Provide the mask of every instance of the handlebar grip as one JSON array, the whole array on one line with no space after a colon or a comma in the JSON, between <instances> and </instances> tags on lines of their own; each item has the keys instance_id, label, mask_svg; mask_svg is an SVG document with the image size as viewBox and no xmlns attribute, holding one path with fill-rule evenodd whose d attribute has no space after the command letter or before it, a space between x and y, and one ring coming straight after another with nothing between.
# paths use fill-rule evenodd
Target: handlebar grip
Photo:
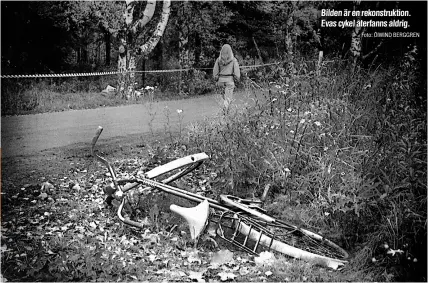
<instances>
[{"instance_id":1,"label":"handlebar grip","mask_svg":"<svg viewBox=\"0 0 428 283\"><path fill-rule=\"evenodd\" d=\"M91 145L92 143L92 151L97 141L103 130L103 126L102 128L100 125L96 131L95 135L92 140Z\"/></svg>"}]
</instances>

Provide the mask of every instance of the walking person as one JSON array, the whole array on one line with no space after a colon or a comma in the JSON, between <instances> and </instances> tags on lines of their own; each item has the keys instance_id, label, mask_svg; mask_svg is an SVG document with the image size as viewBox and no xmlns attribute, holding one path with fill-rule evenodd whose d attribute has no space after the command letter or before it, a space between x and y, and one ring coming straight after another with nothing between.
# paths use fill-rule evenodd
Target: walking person
<instances>
[{"instance_id":1,"label":"walking person","mask_svg":"<svg viewBox=\"0 0 428 283\"><path fill-rule=\"evenodd\" d=\"M224 111L225 114L228 113L229 107L232 101L233 97L233 91L235 87L234 79L239 81L240 77L240 71L238 62L236 58L234 57L231 46L228 44L224 44L220 52L220 56L216 59L213 70L213 76L215 80L218 87L225 88L222 95Z\"/></svg>"}]
</instances>

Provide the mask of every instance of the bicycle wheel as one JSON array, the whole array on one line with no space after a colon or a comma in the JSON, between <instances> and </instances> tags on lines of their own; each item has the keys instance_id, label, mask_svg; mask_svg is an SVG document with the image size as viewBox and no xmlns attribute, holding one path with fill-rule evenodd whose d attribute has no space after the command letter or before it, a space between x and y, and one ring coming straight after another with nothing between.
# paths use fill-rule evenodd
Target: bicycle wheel
<instances>
[{"instance_id":1,"label":"bicycle wheel","mask_svg":"<svg viewBox=\"0 0 428 283\"><path fill-rule=\"evenodd\" d=\"M259 210L252 208L235 197L222 195L220 200L230 206L240 209L243 212L235 212L232 218L229 214L226 226L234 229L233 235L226 240L246 250L250 249L255 254L259 244L271 250L296 258L312 262L335 269L347 263L348 253L336 244L329 240L315 233L277 219ZM245 236L245 240L240 242L236 240L239 233ZM249 248L249 239L255 242L254 247ZM219 223L220 231L222 228L222 219L220 216Z\"/></svg>"}]
</instances>

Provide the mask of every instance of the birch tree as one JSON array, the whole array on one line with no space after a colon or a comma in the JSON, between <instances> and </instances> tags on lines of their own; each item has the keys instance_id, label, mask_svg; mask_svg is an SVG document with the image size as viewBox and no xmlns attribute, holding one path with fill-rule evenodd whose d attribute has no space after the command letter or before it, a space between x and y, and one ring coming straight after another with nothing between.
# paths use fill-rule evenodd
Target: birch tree
<instances>
[{"instance_id":1,"label":"birch tree","mask_svg":"<svg viewBox=\"0 0 428 283\"><path fill-rule=\"evenodd\" d=\"M157 0L148 0L144 10L140 15L138 7L142 3L134 0L126 0L126 6L123 14L124 20L122 31L119 35L120 41L118 61L118 71L120 72L118 80L118 92L122 98L130 99L135 98L135 78L136 62L139 57L146 57L156 46L162 36L167 25L170 13L170 0L163 0L162 14L154 31L146 42L140 42L143 40L138 36L141 35L144 27L151 21L155 11Z\"/></svg>"},{"instance_id":2,"label":"birch tree","mask_svg":"<svg viewBox=\"0 0 428 283\"><path fill-rule=\"evenodd\" d=\"M188 0L184 0L180 5L178 9L177 26L178 31L179 35L179 60L180 68L185 69L189 68L193 65L190 61L190 52L189 39L191 31L191 24L192 17L191 8L190 4ZM191 81L187 78L191 75L186 72L180 72L180 76L178 88L179 94L190 92L191 87L187 84ZM182 82L184 81L188 87L187 92L184 88Z\"/></svg>"}]
</instances>

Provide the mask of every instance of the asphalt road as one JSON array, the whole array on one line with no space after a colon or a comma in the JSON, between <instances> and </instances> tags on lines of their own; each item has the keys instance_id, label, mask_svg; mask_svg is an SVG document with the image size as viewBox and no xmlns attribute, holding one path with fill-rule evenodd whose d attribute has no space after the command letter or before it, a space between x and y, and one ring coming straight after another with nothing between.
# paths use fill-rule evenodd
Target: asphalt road
<instances>
[{"instance_id":1,"label":"asphalt road","mask_svg":"<svg viewBox=\"0 0 428 283\"><path fill-rule=\"evenodd\" d=\"M11 157L33 155L48 149L80 143L85 143L89 144L98 126L102 126L104 130L101 139L105 139L138 134L144 135L150 133L149 121L152 120L152 131L163 130L167 120L167 109L169 109L169 124L172 129L178 129L180 122L180 114L183 118L181 122L183 126L195 121L199 121L206 117L214 116L221 110L215 96L211 95L188 99L165 101L153 103L149 112L149 104L142 104L85 110L75 110L63 112L3 117L1 119L1 139L2 157ZM238 95L235 103L239 105L248 99ZM183 110L179 115L177 109Z\"/></svg>"}]
</instances>

